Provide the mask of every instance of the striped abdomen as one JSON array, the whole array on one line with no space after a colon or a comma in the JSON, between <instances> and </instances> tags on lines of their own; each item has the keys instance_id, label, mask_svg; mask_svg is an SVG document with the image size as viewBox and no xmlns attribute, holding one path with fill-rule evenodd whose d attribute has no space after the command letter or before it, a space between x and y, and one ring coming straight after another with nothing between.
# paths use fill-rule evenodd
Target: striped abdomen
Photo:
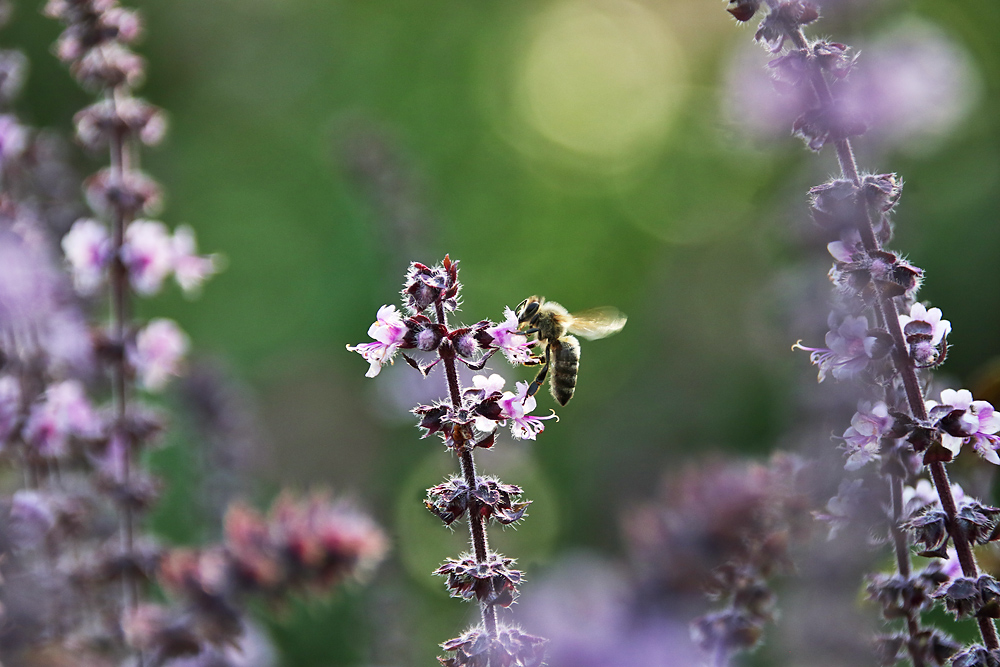
<instances>
[{"instance_id":1,"label":"striped abdomen","mask_svg":"<svg viewBox=\"0 0 1000 667\"><path fill-rule=\"evenodd\" d=\"M580 346L578 340L572 336L565 336L550 342L552 371L550 379L550 388L553 396L559 404L565 406L573 396L577 381L580 352Z\"/></svg>"}]
</instances>

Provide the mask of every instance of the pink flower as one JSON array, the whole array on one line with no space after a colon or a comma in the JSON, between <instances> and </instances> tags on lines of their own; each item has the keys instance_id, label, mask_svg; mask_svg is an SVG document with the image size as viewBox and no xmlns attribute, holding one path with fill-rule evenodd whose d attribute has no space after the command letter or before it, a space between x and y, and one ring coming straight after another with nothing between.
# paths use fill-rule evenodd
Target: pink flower
<instances>
[{"instance_id":1,"label":"pink flower","mask_svg":"<svg viewBox=\"0 0 1000 667\"><path fill-rule=\"evenodd\" d=\"M544 428L542 421L553 418L554 414L547 417L530 416L526 414L534 410L537 402L533 396L527 396L528 384L520 381L517 385L517 394L505 392L499 402L503 414L503 418L512 420L511 429L514 439L535 439L538 433L542 432Z\"/></svg>"},{"instance_id":2,"label":"pink flower","mask_svg":"<svg viewBox=\"0 0 1000 667\"><path fill-rule=\"evenodd\" d=\"M392 358L404 341L409 329L394 305L384 305L378 310L376 322L371 325L368 331L368 335L373 338L375 342L359 344L355 346L346 346L348 350L358 352L371 365L365 377L374 377L378 375L383 365L388 362L392 363Z\"/></svg>"},{"instance_id":3,"label":"pink flower","mask_svg":"<svg viewBox=\"0 0 1000 667\"><path fill-rule=\"evenodd\" d=\"M494 340L491 344L501 350L511 364L524 364L531 360L531 351L527 336L518 331L518 320L516 314L508 307L504 307L505 321L500 323L493 327L488 327L485 331Z\"/></svg>"},{"instance_id":4,"label":"pink flower","mask_svg":"<svg viewBox=\"0 0 1000 667\"><path fill-rule=\"evenodd\" d=\"M183 359L189 347L189 339L172 320L164 319L154 319L136 335L135 345L129 349L129 360L138 375L140 384L149 391L158 391L164 388L171 377L180 375Z\"/></svg>"},{"instance_id":5,"label":"pink flower","mask_svg":"<svg viewBox=\"0 0 1000 667\"><path fill-rule=\"evenodd\" d=\"M911 333L905 329L913 322L923 323L928 328L928 332L931 337L930 343L934 346L939 345L943 339L952 330L950 321L942 319L942 311L938 308L927 309L922 303L917 302L913 304L909 315L899 315L899 323L905 334Z\"/></svg>"},{"instance_id":6,"label":"pink flower","mask_svg":"<svg viewBox=\"0 0 1000 667\"><path fill-rule=\"evenodd\" d=\"M948 406L954 411L963 411L955 417L950 414L941 421L947 421L947 432L942 432L941 437L943 446L950 450L956 456L964 443L969 443L978 454L986 460L996 465L1000 465L1000 456L997 451L1000 446L1000 436L996 435L1000 429L1000 416L988 401L974 400L970 391L964 389L960 390L944 389L941 393L941 406ZM927 401L928 408L935 408L938 404L933 401Z\"/></svg>"},{"instance_id":7,"label":"pink flower","mask_svg":"<svg viewBox=\"0 0 1000 667\"><path fill-rule=\"evenodd\" d=\"M193 230L188 225L182 225L176 229L171 241L173 256L173 267L175 280L186 294L196 293L204 281L210 276L218 272L218 264L215 255L203 256L196 255L196 244Z\"/></svg>"},{"instance_id":8,"label":"pink flower","mask_svg":"<svg viewBox=\"0 0 1000 667\"><path fill-rule=\"evenodd\" d=\"M87 399L82 385L77 381L70 380L51 385L45 392L43 399L32 408L25 426L24 435L25 439L35 450L38 455L48 458L54 458L65 455L70 437L97 437L100 433L100 422Z\"/></svg>"},{"instance_id":9,"label":"pink flower","mask_svg":"<svg viewBox=\"0 0 1000 667\"><path fill-rule=\"evenodd\" d=\"M160 290L163 281L174 268L174 256L172 240L165 225L160 222L141 219L132 222L126 230L124 243L122 249L122 260L128 270L130 281L134 289L141 294L146 295L154 294Z\"/></svg>"},{"instance_id":10,"label":"pink flower","mask_svg":"<svg viewBox=\"0 0 1000 667\"><path fill-rule=\"evenodd\" d=\"M831 330L826 334L825 341L829 348L810 348L797 343L792 348L811 352L810 361L819 367L818 381L822 382L830 372L837 380L849 379L866 368L870 359L877 339L868 335L868 322L865 316L853 317L848 315L837 327L831 321Z\"/></svg>"},{"instance_id":11,"label":"pink flower","mask_svg":"<svg viewBox=\"0 0 1000 667\"><path fill-rule=\"evenodd\" d=\"M74 286L79 293L85 295L93 294L100 286L104 278L104 273L111 255L111 244L107 229L104 225L92 219L78 219L63 238L61 243L64 253L72 271Z\"/></svg>"}]
</instances>

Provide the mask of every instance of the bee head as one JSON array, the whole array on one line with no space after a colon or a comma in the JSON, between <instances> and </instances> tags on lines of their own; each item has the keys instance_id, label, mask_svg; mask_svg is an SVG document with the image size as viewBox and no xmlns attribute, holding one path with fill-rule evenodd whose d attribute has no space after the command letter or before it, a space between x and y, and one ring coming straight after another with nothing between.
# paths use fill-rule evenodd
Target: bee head
<instances>
[{"instance_id":1,"label":"bee head","mask_svg":"<svg viewBox=\"0 0 1000 667\"><path fill-rule=\"evenodd\" d=\"M537 296L532 296L519 304L516 310L519 323L529 322L537 312L541 303Z\"/></svg>"}]
</instances>

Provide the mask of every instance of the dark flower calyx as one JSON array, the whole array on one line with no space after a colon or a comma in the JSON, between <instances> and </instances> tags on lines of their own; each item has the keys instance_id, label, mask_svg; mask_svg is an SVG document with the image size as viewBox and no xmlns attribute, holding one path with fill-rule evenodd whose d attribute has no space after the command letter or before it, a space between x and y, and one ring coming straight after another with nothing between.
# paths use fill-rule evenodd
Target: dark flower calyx
<instances>
[{"instance_id":1,"label":"dark flower calyx","mask_svg":"<svg viewBox=\"0 0 1000 667\"><path fill-rule=\"evenodd\" d=\"M811 201L811 213L814 220L821 227L836 232L856 228L857 209L856 204L856 188L850 180L842 179L836 179L810 189L809 193Z\"/></svg>"},{"instance_id":2,"label":"dark flower calyx","mask_svg":"<svg viewBox=\"0 0 1000 667\"><path fill-rule=\"evenodd\" d=\"M404 305L414 313L420 313L433 304L440 304L445 310L452 311L457 310L460 285L457 278L458 262L452 262L447 255L441 265L430 267L418 262L411 263L406 275L402 292Z\"/></svg>"},{"instance_id":3,"label":"dark flower calyx","mask_svg":"<svg viewBox=\"0 0 1000 667\"><path fill-rule=\"evenodd\" d=\"M730 0L728 9L726 10L740 22L746 22L750 20L760 8L761 0Z\"/></svg>"},{"instance_id":4,"label":"dark flower calyx","mask_svg":"<svg viewBox=\"0 0 1000 667\"><path fill-rule=\"evenodd\" d=\"M902 634L883 635L875 639L874 646L878 664L886 666L893 665L910 657L924 664L942 667L961 649L961 645L955 641L949 636L936 630L930 630L921 631L909 636Z\"/></svg>"},{"instance_id":5,"label":"dark flower calyx","mask_svg":"<svg viewBox=\"0 0 1000 667\"><path fill-rule=\"evenodd\" d=\"M400 349L410 349L414 348L427 352L436 350L442 340L448 334L445 326L432 321L420 312L404 320L407 330L403 338L403 342L399 345Z\"/></svg>"},{"instance_id":6,"label":"dark flower calyx","mask_svg":"<svg viewBox=\"0 0 1000 667\"><path fill-rule=\"evenodd\" d=\"M904 523L902 527L911 532L916 543L922 545L923 549L919 555L929 557L947 558L946 547L949 537L947 530L947 515L941 510L929 510Z\"/></svg>"},{"instance_id":7,"label":"dark flower calyx","mask_svg":"<svg viewBox=\"0 0 1000 667\"><path fill-rule=\"evenodd\" d=\"M470 505L472 499L479 501L479 512L484 519L494 519L505 526L522 518L530 501L517 502L522 490L515 485L505 484L491 477L478 477L476 488L471 493L463 478L452 477L449 481L429 489L425 507L449 525L462 516Z\"/></svg>"},{"instance_id":8,"label":"dark flower calyx","mask_svg":"<svg viewBox=\"0 0 1000 667\"><path fill-rule=\"evenodd\" d=\"M1000 667L1000 650L989 650L980 645L973 645L954 658L952 662L952 667Z\"/></svg>"},{"instance_id":9,"label":"dark flower calyx","mask_svg":"<svg viewBox=\"0 0 1000 667\"><path fill-rule=\"evenodd\" d=\"M484 562L478 562L472 554L466 554L460 559L449 559L436 570L434 574L448 577L446 584L452 597L470 599L474 597L485 604L507 607L513 603L516 593L516 586L522 581L522 572L509 567L515 563L515 559L505 557L495 552L489 552Z\"/></svg>"},{"instance_id":10,"label":"dark flower calyx","mask_svg":"<svg viewBox=\"0 0 1000 667\"><path fill-rule=\"evenodd\" d=\"M996 580L985 574L975 580L963 577L954 579L950 585L946 585L933 596L943 600L948 610L955 614L959 619L971 616L983 618L1000 618L1000 586Z\"/></svg>"},{"instance_id":11,"label":"dark flower calyx","mask_svg":"<svg viewBox=\"0 0 1000 667\"><path fill-rule=\"evenodd\" d=\"M810 150L818 152L828 143L835 141L862 134L867 130L867 123L858 117L843 105L833 101L829 105L812 109L805 112L796 119L793 124L793 134L804 140Z\"/></svg>"},{"instance_id":12,"label":"dark flower calyx","mask_svg":"<svg viewBox=\"0 0 1000 667\"><path fill-rule=\"evenodd\" d=\"M927 606L930 601L930 595L936 588L933 582L919 575L907 577L899 575L888 575L881 574L870 577L867 588L869 598L879 603L885 619L905 618Z\"/></svg>"},{"instance_id":13,"label":"dark flower calyx","mask_svg":"<svg viewBox=\"0 0 1000 667\"><path fill-rule=\"evenodd\" d=\"M955 529L965 535L970 542L981 545L997 540L998 524L998 518L1000 518L1000 508L985 506L977 502L971 502L960 507L955 520Z\"/></svg>"},{"instance_id":14,"label":"dark flower calyx","mask_svg":"<svg viewBox=\"0 0 1000 667\"><path fill-rule=\"evenodd\" d=\"M895 207L901 195L903 185L895 173L887 173L885 174L867 174L862 177L862 192L870 206L881 213L888 213Z\"/></svg>"},{"instance_id":15,"label":"dark flower calyx","mask_svg":"<svg viewBox=\"0 0 1000 667\"><path fill-rule=\"evenodd\" d=\"M850 47L840 43L823 41L819 41L812 45L812 53L822 69L838 79L846 78L852 70L857 60L857 54L850 54Z\"/></svg>"},{"instance_id":16,"label":"dark flower calyx","mask_svg":"<svg viewBox=\"0 0 1000 667\"><path fill-rule=\"evenodd\" d=\"M805 0L788 0L773 7L761 22L755 34L755 40L764 43L771 52L776 53L783 47L785 39L796 32L802 26L811 23L819 18L819 14L817 6Z\"/></svg>"}]
</instances>

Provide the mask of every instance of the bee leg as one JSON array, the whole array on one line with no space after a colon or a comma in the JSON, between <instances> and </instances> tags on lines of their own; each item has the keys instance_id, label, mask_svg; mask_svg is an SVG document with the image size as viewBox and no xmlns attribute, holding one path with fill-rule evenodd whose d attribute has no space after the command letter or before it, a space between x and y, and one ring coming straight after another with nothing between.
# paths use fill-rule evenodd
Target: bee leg
<instances>
[{"instance_id":1,"label":"bee leg","mask_svg":"<svg viewBox=\"0 0 1000 667\"><path fill-rule=\"evenodd\" d=\"M544 364L534 379L530 384L526 392L525 398L533 396L544 383L547 376L550 365L550 346L547 344L545 351Z\"/></svg>"}]
</instances>

